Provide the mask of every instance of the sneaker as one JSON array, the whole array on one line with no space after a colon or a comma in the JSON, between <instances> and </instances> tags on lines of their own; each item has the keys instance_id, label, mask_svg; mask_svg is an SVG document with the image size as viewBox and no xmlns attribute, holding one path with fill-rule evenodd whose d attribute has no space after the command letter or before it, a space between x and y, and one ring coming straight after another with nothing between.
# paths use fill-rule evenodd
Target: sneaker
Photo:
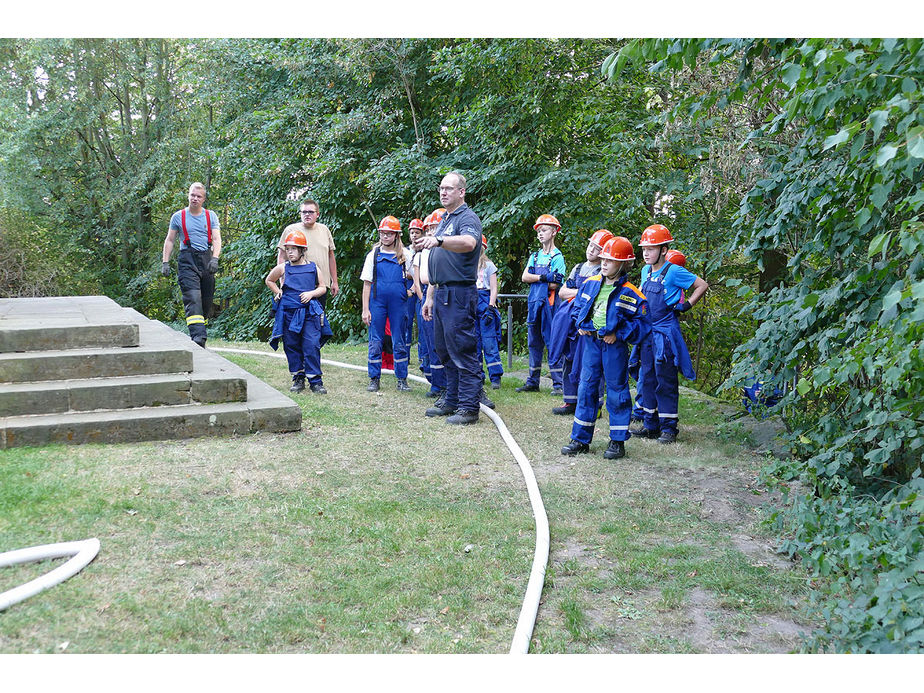
<instances>
[{"instance_id":1,"label":"sneaker","mask_svg":"<svg viewBox=\"0 0 924 693\"><path fill-rule=\"evenodd\" d=\"M661 434L660 429L648 429L643 426L640 426L629 430L632 436L636 437L652 439L657 439Z\"/></svg>"},{"instance_id":2,"label":"sneaker","mask_svg":"<svg viewBox=\"0 0 924 693\"><path fill-rule=\"evenodd\" d=\"M301 392L305 390L305 377L304 373L295 373L292 379L293 383L289 390L291 392L296 393Z\"/></svg>"},{"instance_id":3,"label":"sneaker","mask_svg":"<svg viewBox=\"0 0 924 693\"><path fill-rule=\"evenodd\" d=\"M447 419L447 423L455 425L465 425L477 423L479 419L479 415L477 411L460 410L461 409Z\"/></svg>"},{"instance_id":4,"label":"sneaker","mask_svg":"<svg viewBox=\"0 0 924 693\"><path fill-rule=\"evenodd\" d=\"M611 440L603 455L607 459L618 459L625 456L625 451L624 442Z\"/></svg>"},{"instance_id":5,"label":"sneaker","mask_svg":"<svg viewBox=\"0 0 924 693\"><path fill-rule=\"evenodd\" d=\"M489 399L486 393L486 391L482 386L480 394L480 403L487 407L491 409L495 409L495 403Z\"/></svg>"},{"instance_id":6,"label":"sneaker","mask_svg":"<svg viewBox=\"0 0 924 693\"><path fill-rule=\"evenodd\" d=\"M327 390L321 382L310 383L310 391L319 394L327 394Z\"/></svg>"},{"instance_id":7,"label":"sneaker","mask_svg":"<svg viewBox=\"0 0 924 693\"><path fill-rule=\"evenodd\" d=\"M425 415L428 417L448 416L455 413L455 408L444 407L439 405L439 401L435 406L431 407L426 410Z\"/></svg>"},{"instance_id":8,"label":"sneaker","mask_svg":"<svg viewBox=\"0 0 924 693\"><path fill-rule=\"evenodd\" d=\"M661 444L670 444L676 442L677 433L676 431L668 430L663 430L657 440L657 442Z\"/></svg>"},{"instance_id":9,"label":"sneaker","mask_svg":"<svg viewBox=\"0 0 924 693\"><path fill-rule=\"evenodd\" d=\"M552 413L556 415L573 415L576 410L576 403L566 403L560 406L552 408Z\"/></svg>"},{"instance_id":10,"label":"sneaker","mask_svg":"<svg viewBox=\"0 0 924 693\"><path fill-rule=\"evenodd\" d=\"M497 390L501 389L501 381L499 380L493 380L492 379L491 384L492 389Z\"/></svg>"},{"instance_id":11,"label":"sneaker","mask_svg":"<svg viewBox=\"0 0 924 693\"><path fill-rule=\"evenodd\" d=\"M397 379L396 388L397 390L402 392L411 390L411 388L405 379Z\"/></svg>"},{"instance_id":12,"label":"sneaker","mask_svg":"<svg viewBox=\"0 0 924 693\"><path fill-rule=\"evenodd\" d=\"M589 452L589 444L580 442L572 439L565 447L561 448L561 455L572 456L581 453L585 453Z\"/></svg>"},{"instance_id":13,"label":"sneaker","mask_svg":"<svg viewBox=\"0 0 924 693\"><path fill-rule=\"evenodd\" d=\"M516 392L539 392L539 385L534 385L525 384L515 389Z\"/></svg>"},{"instance_id":14,"label":"sneaker","mask_svg":"<svg viewBox=\"0 0 924 693\"><path fill-rule=\"evenodd\" d=\"M563 397L563 391L561 387L556 388L554 386L550 394L555 397Z\"/></svg>"},{"instance_id":15,"label":"sneaker","mask_svg":"<svg viewBox=\"0 0 924 693\"><path fill-rule=\"evenodd\" d=\"M370 378L370 381L366 391L371 392L375 392L379 391L380 387L380 378Z\"/></svg>"}]
</instances>

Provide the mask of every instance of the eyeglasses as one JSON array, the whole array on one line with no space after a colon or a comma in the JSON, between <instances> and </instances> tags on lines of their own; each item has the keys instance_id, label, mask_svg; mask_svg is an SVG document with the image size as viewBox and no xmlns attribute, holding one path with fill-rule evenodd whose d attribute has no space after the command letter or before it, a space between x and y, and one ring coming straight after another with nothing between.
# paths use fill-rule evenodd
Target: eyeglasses
<instances>
[{"instance_id":1,"label":"eyeglasses","mask_svg":"<svg viewBox=\"0 0 924 693\"><path fill-rule=\"evenodd\" d=\"M443 192L449 192L456 189L460 189L455 186L438 186L438 191L442 193Z\"/></svg>"},{"instance_id":2,"label":"eyeglasses","mask_svg":"<svg viewBox=\"0 0 924 693\"><path fill-rule=\"evenodd\" d=\"M316 214L319 212L316 210L300 210L301 214L304 215Z\"/></svg>"}]
</instances>

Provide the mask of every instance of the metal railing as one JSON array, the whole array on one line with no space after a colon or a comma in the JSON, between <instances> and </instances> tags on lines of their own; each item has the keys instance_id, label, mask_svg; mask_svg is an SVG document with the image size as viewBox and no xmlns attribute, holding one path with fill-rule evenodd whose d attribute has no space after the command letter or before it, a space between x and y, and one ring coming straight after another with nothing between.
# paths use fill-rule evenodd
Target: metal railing
<instances>
[{"instance_id":1,"label":"metal railing","mask_svg":"<svg viewBox=\"0 0 924 693\"><path fill-rule=\"evenodd\" d=\"M507 371L512 370L513 336L511 327L513 323L513 302L509 301L507 305L507 321L506 325L507 331ZM498 294L497 299L525 299L529 296L526 294Z\"/></svg>"}]
</instances>

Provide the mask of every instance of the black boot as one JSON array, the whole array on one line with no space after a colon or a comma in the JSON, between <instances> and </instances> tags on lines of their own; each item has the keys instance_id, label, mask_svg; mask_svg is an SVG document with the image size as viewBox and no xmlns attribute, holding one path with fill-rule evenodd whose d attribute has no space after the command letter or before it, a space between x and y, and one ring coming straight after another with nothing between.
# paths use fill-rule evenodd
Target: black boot
<instances>
[{"instance_id":1,"label":"black boot","mask_svg":"<svg viewBox=\"0 0 924 693\"><path fill-rule=\"evenodd\" d=\"M477 423L479 419L479 415L477 411L459 410L448 418L446 423L458 425L465 425Z\"/></svg>"},{"instance_id":2,"label":"black boot","mask_svg":"<svg viewBox=\"0 0 924 693\"><path fill-rule=\"evenodd\" d=\"M371 378L368 386L367 387L367 392L375 392L379 391L380 385L380 381L377 377L375 378Z\"/></svg>"},{"instance_id":3,"label":"black boot","mask_svg":"<svg viewBox=\"0 0 924 693\"><path fill-rule=\"evenodd\" d=\"M568 445L564 446L561 450L561 455L572 456L581 453L587 453L589 450L589 444L580 442L576 440L571 440Z\"/></svg>"},{"instance_id":4,"label":"black boot","mask_svg":"<svg viewBox=\"0 0 924 693\"><path fill-rule=\"evenodd\" d=\"M403 392L412 390L408 384L406 379L401 379L397 379L396 389Z\"/></svg>"},{"instance_id":5,"label":"black boot","mask_svg":"<svg viewBox=\"0 0 924 693\"><path fill-rule=\"evenodd\" d=\"M294 373L292 379L293 383L291 387L289 388L290 392L296 393L301 392L305 390L305 374L302 372L298 373Z\"/></svg>"},{"instance_id":6,"label":"black boot","mask_svg":"<svg viewBox=\"0 0 924 693\"><path fill-rule=\"evenodd\" d=\"M603 455L607 459L619 459L625 456L625 451L624 442L611 440Z\"/></svg>"},{"instance_id":7,"label":"black boot","mask_svg":"<svg viewBox=\"0 0 924 693\"><path fill-rule=\"evenodd\" d=\"M676 431L668 430L663 430L657 440L657 442L661 444L671 444L676 441L677 433Z\"/></svg>"},{"instance_id":8,"label":"black boot","mask_svg":"<svg viewBox=\"0 0 924 693\"><path fill-rule=\"evenodd\" d=\"M495 409L495 403L487 397L486 391L484 387L482 387L480 393L480 403L487 407L491 409Z\"/></svg>"},{"instance_id":9,"label":"black boot","mask_svg":"<svg viewBox=\"0 0 924 693\"><path fill-rule=\"evenodd\" d=\"M531 385L525 384L515 389L516 392L539 392L539 385Z\"/></svg>"},{"instance_id":10,"label":"black boot","mask_svg":"<svg viewBox=\"0 0 924 693\"><path fill-rule=\"evenodd\" d=\"M310 384L310 390L315 393L320 394L327 394L327 391L322 382L316 382Z\"/></svg>"},{"instance_id":11,"label":"black boot","mask_svg":"<svg viewBox=\"0 0 924 693\"><path fill-rule=\"evenodd\" d=\"M556 415L573 415L576 410L576 403L566 403L558 407L554 407L551 412Z\"/></svg>"},{"instance_id":12,"label":"black boot","mask_svg":"<svg viewBox=\"0 0 924 693\"><path fill-rule=\"evenodd\" d=\"M638 437L642 438L655 439L661 435L660 429L648 429L643 426L638 426L638 427L630 429L630 432L633 437Z\"/></svg>"}]
</instances>

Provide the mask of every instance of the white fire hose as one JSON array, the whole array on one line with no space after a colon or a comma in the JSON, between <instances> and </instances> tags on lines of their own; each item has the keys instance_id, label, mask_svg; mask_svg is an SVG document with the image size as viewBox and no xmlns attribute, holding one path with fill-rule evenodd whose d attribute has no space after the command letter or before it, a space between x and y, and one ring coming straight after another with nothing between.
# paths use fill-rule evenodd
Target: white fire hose
<instances>
[{"instance_id":1,"label":"white fire hose","mask_svg":"<svg viewBox=\"0 0 924 693\"><path fill-rule=\"evenodd\" d=\"M99 552L100 543L97 537L85 540L48 544L10 551L0 554L0 568L25 563L72 556L66 563L22 585L0 593L0 611L60 583L76 574L92 561Z\"/></svg>"},{"instance_id":2,"label":"white fire hose","mask_svg":"<svg viewBox=\"0 0 924 693\"><path fill-rule=\"evenodd\" d=\"M535 520L536 534L536 544L531 571L516 628L510 649L510 654L528 654L530 640L537 616L549 553L550 544L548 520L535 476L530 463L498 414L482 404L479 409L493 421L505 443L518 463L526 484ZM208 348L214 351L257 355L285 359L285 355L262 351L213 347ZM365 372L367 367L322 359L323 364ZM408 378L425 384L429 384L424 377L409 374ZM391 374L392 370L382 369L382 373Z\"/></svg>"}]
</instances>

